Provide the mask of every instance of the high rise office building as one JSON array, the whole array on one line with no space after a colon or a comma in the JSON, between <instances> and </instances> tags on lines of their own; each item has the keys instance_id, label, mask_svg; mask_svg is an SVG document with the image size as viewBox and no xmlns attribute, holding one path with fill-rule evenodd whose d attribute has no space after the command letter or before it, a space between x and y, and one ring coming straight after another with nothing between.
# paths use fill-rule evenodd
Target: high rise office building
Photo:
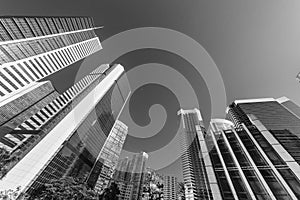
<instances>
[{"instance_id":1,"label":"high rise office building","mask_svg":"<svg viewBox=\"0 0 300 200\"><path fill-rule=\"evenodd\" d=\"M20 192L30 193L48 181L66 176L71 176L86 183L93 188L100 173L99 166L105 166L101 162L99 155L130 93L130 88L123 67L119 65L102 65L87 75L60 95L55 91L49 82L37 82L42 79L86 57L102 48L99 40L94 31L94 26L91 18L85 17L1 17L0 22L0 55L1 59L0 74L0 108L8 113L5 120L1 121L6 126L1 126L1 146L9 147L12 154L18 153L20 159L11 165L5 177L0 180L0 188L5 190L20 187ZM24 107L18 106L20 104L24 104Z\"/></svg>"},{"instance_id":2,"label":"high rise office building","mask_svg":"<svg viewBox=\"0 0 300 200\"><path fill-rule=\"evenodd\" d=\"M145 174L146 170L146 163L148 159L148 154L144 152L140 152L142 153L134 154L132 159L125 158L119 161L118 166L117 164L116 170L113 177L114 181L118 184L120 191L119 199L122 200L138 200L141 198L142 194L142 188Z\"/></svg>"},{"instance_id":3,"label":"high rise office building","mask_svg":"<svg viewBox=\"0 0 300 200\"><path fill-rule=\"evenodd\" d=\"M187 200L207 199L211 199L212 195L210 186L208 183L208 177L206 172L204 156L203 158L201 152L205 151L204 146L200 146L203 144L203 135L205 135L205 130L202 119L201 114L199 110L195 108L196 109L190 110L184 110L182 109L178 111L178 115L180 115L182 127L181 138L182 155L181 157L182 161L183 175L185 187L185 196ZM202 138L198 137L202 135Z\"/></svg>"},{"instance_id":4,"label":"high rise office building","mask_svg":"<svg viewBox=\"0 0 300 200\"><path fill-rule=\"evenodd\" d=\"M95 177L95 181L97 181L97 183L95 187L96 191L100 192L104 190L108 185L112 178L113 174L114 171L118 163L119 157L121 153L123 145L125 141L128 131L128 127L122 122L118 120L117 120L114 125L114 126L107 139L99 155L98 161L99 165L95 167L94 171L99 170L99 174L97 173L96 172L97 176ZM94 186L93 181L90 181Z\"/></svg>"},{"instance_id":5,"label":"high rise office building","mask_svg":"<svg viewBox=\"0 0 300 200\"><path fill-rule=\"evenodd\" d=\"M81 80L33 116L43 113L42 112L46 113L44 120L36 121L28 119L27 122L32 123L32 127L27 127L32 129L41 127L46 134L43 139L36 144L27 154L24 158L17 163L0 182L0 188L9 189L21 186L22 190L29 194L42 185L53 179L57 179L66 176L71 176L83 182L86 182L90 187L94 187L97 179L101 172L103 166L109 163L103 161L99 155L124 105L130 94L130 88L123 67L120 65L108 66L110 65L102 65Z\"/></svg>"},{"instance_id":6,"label":"high rise office building","mask_svg":"<svg viewBox=\"0 0 300 200\"><path fill-rule=\"evenodd\" d=\"M0 17L0 122L0 147L4 148L16 156L20 159L45 135L41 129L40 126L50 114L51 110L42 111L48 104L60 96L55 90L49 81L37 82L48 76L86 57L102 48L99 40L94 31L94 27L92 18L86 17Z\"/></svg>"},{"instance_id":7,"label":"high rise office building","mask_svg":"<svg viewBox=\"0 0 300 200\"><path fill-rule=\"evenodd\" d=\"M169 175L164 175L163 178L163 196L164 200L176 200L177 198L177 188L178 186L177 177Z\"/></svg>"},{"instance_id":8,"label":"high rise office building","mask_svg":"<svg viewBox=\"0 0 300 200\"><path fill-rule=\"evenodd\" d=\"M86 57L102 48L99 40L94 31L95 28L93 24L92 18L86 17L0 17L0 101L10 98L29 87L31 83L38 81Z\"/></svg>"},{"instance_id":9,"label":"high rise office building","mask_svg":"<svg viewBox=\"0 0 300 200\"><path fill-rule=\"evenodd\" d=\"M266 130L272 134L289 154L300 164L300 128L299 107L294 102L284 97L278 99L268 98L258 99L238 100L232 103L227 109L227 114L228 118L232 120L237 126L241 126L242 123L247 126L251 125L255 125L262 131ZM256 124L259 120L260 124Z\"/></svg>"},{"instance_id":10,"label":"high rise office building","mask_svg":"<svg viewBox=\"0 0 300 200\"><path fill-rule=\"evenodd\" d=\"M244 123L239 124L239 127L233 127L231 121L221 120L212 120L208 133L204 137L208 152L202 156L207 158L205 163L206 167L209 167L214 170L207 170L209 183L215 185L212 190L212 193L218 193L219 197L214 199L295 199L300 199L300 180L299 182L300 169L298 164L271 134L266 130L260 131L261 123L256 119L252 119L257 121L256 124L260 124L260 128L253 125L246 126Z\"/></svg>"}]
</instances>

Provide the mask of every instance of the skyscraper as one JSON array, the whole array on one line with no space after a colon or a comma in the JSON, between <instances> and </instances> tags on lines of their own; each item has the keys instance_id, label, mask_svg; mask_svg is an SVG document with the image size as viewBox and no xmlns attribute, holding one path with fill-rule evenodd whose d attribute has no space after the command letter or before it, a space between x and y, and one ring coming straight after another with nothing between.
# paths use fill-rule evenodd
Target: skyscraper
<instances>
[{"instance_id":1,"label":"skyscraper","mask_svg":"<svg viewBox=\"0 0 300 200\"><path fill-rule=\"evenodd\" d=\"M134 154L132 159L130 160L127 158L120 160L116 168L116 170L113 177L114 177L114 181L118 184L120 190L120 194L119 199L126 200L139 200L142 194L142 187L144 179L145 171L146 167L146 163L148 159L148 154L144 152L140 152L142 153Z\"/></svg>"},{"instance_id":2,"label":"skyscraper","mask_svg":"<svg viewBox=\"0 0 300 200\"><path fill-rule=\"evenodd\" d=\"M98 157L100 152L106 141L130 93L130 89L122 65L115 65L111 67L104 65L96 69L40 111L48 109L50 112L42 125L42 130L46 133L43 139L32 148L23 159L16 164L0 182L0 187L9 189L21 186L23 190L30 193L43 184L53 179L57 179L64 176L71 176L87 183L90 187L94 187L98 176L101 172L100 166L107 165L107 162L101 163L102 160Z\"/></svg>"},{"instance_id":3,"label":"skyscraper","mask_svg":"<svg viewBox=\"0 0 300 200\"><path fill-rule=\"evenodd\" d=\"M94 31L95 28L93 24L92 18L86 17L0 17L0 62L1 66L0 71L0 102L11 97L30 86L30 83L38 81L47 76L56 72L101 49L102 48L99 40Z\"/></svg>"},{"instance_id":4,"label":"skyscraper","mask_svg":"<svg viewBox=\"0 0 300 200\"><path fill-rule=\"evenodd\" d=\"M228 107L227 111L227 116L235 122L236 126L241 126L242 122L247 126L252 125L256 125L260 131L268 131L299 164L300 164L300 128L299 107L289 99L285 98L274 99L272 98L265 98L259 99L238 100L234 102Z\"/></svg>"},{"instance_id":5,"label":"skyscraper","mask_svg":"<svg viewBox=\"0 0 300 200\"><path fill-rule=\"evenodd\" d=\"M209 183L217 183L221 196L219 199L299 199L300 195L299 166L288 154L280 145L276 139L269 134L266 130L261 131L256 126L252 125L247 126L242 122L239 127L233 128L230 122L223 121L227 127L218 125L214 126L216 121L212 120L208 134L205 135L205 141L209 150L209 156L211 160L211 165L214 173L210 173ZM218 120L218 124L223 123Z\"/></svg>"},{"instance_id":6,"label":"skyscraper","mask_svg":"<svg viewBox=\"0 0 300 200\"><path fill-rule=\"evenodd\" d=\"M177 177L169 175L164 175L163 178L164 182L163 183L163 196L165 200L176 200L177 198L177 188L178 186Z\"/></svg>"},{"instance_id":7,"label":"skyscraper","mask_svg":"<svg viewBox=\"0 0 300 200\"><path fill-rule=\"evenodd\" d=\"M100 163L94 167L93 171L98 171L98 173L94 173L94 178L95 181L97 181L95 188L98 192L100 192L107 187L112 178L113 174L114 171L118 163L119 157L128 132L128 127L122 122L118 120L117 120L114 125L99 155L98 161L96 162ZM94 186L93 181L89 181L92 186L93 184ZM90 177L89 179L93 178L93 177Z\"/></svg>"},{"instance_id":8,"label":"skyscraper","mask_svg":"<svg viewBox=\"0 0 300 200\"><path fill-rule=\"evenodd\" d=\"M52 112L52 108L44 110L41 110L55 99L65 98L64 96L60 97L49 81L41 82L37 82L42 79L86 57L102 48L99 40L94 31L94 27L92 18L86 17L0 17L0 122L0 146L9 151L20 159L45 135L40 128L40 126Z\"/></svg>"},{"instance_id":9,"label":"skyscraper","mask_svg":"<svg viewBox=\"0 0 300 200\"><path fill-rule=\"evenodd\" d=\"M122 65L102 65L87 75L61 94L56 93L49 82L41 83L36 82L43 78L101 49L101 45L98 38L94 32L94 26L91 18L85 17L5 17L0 19L0 33L2 42L0 42L1 61L0 72L0 109L6 109L12 122L6 126L1 126L1 137L6 137L6 146L9 138L17 144L9 149L13 154L22 149L22 156L19 161L13 164L0 182L0 188L5 190L21 187L21 192L30 193L52 179L56 179L66 176L71 176L94 187L98 176L101 171L98 166L106 166L107 162L101 164L99 156L100 152L111 132L119 115L130 94L130 87ZM14 137L20 137L25 134L33 140L18 143ZM24 103L24 107L8 110L13 106L17 106L18 102ZM12 114L12 110L18 111ZM20 117L25 114L24 118ZM15 126L7 126L11 124Z\"/></svg>"},{"instance_id":10,"label":"skyscraper","mask_svg":"<svg viewBox=\"0 0 300 200\"><path fill-rule=\"evenodd\" d=\"M181 118L182 130L182 137L181 141L182 151L182 161L183 175L185 187L185 195L187 200L207 199L211 199L212 195L210 186L208 183L208 178L205 166L204 159L201 152L205 150L203 145L203 137L205 134L205 129L202 121L201 112L196 108L192 110L184 110L182 109L178 111L178 116L179 114Z\"/></svg>"}]
</instances>

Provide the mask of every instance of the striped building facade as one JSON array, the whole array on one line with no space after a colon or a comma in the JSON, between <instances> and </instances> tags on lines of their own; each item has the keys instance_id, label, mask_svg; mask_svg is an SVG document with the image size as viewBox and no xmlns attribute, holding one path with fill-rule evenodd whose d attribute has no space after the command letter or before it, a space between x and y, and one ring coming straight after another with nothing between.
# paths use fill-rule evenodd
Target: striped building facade
<instances>
[{"instance_id":1,"label":"striped building facade","mask_svg":"<svg viewBox=\"0 0 300 200\"><path fill-rule=\"evenodd\" d=\"M202 155L210 158L211 162L205 164L212 168L209 181L210 184L214 183L218 188L212 189L212 193L218 193L219 197L213 199L275 199L299 199L300 195L299 166L292 158L282 147L278 141L266 130L260 122L256 120L255 125L247 126L243 123L237 128L226 128L218 126L213 128L214 121L211 122L211 127L208 134L204 136L208 150L208 155Z\"/></svg>"},{"instance_id":2,"label":"striped building facade","mask_svg":"<svg viewBox=\"0 0 300 200\"><path fill-rule=\"evenodd\" d=\"M18 160L8 166L7 174L0 180L0 186L1 190L21 188L20 192L31 194L41 186L53 179L58 179L65 176L71 176L83 182L87 183L90 187L94 187L100 174L106 172L105 166L110 162L116 162L116 157L121 148L118 144L115 148L105 147L109 142L110 135L115 133L115 129L122 129L122 133L127 133L126 127L116 122L130 94L130 87L123 67L117 64L113 65L103 64L87 75L64 92L60 94L55 90L50 81L40 81L50 75L102 49L100 42L94 31L95 29L92 18L86 17L0 17L0 124L0 146L10 151L12 155L18 156ZM107 162L103 158L106 154L108 149L113 157L106 158ZM124 142L125 138L121 137L120 143Z\"/></svg>"},{"instance_id":3,"label":"striped building facade","mask_svg":"<svg viewBox=\"0 0 300 200\"><path fill-rule=\"evenodd\" d=\"M94 188L98 177L104 169L105 164L99 155L105 150L104 147L110 134L115 134L114 127L119 126L115 123L130 93L130 87L122 65L101 65L52 101L38 112L24 122L15 129L38 130L42 130L44 135L35 146L28 151L25 157L16 164L0 182L0 187L9 189L14 188L21 187L23 192L32 193L42 185L48 182L52 179L58 179L64 176L71 176L84 182Z\"/></svg>"},{"instance_id":4,"label":"striped building facade","mask_svg":"<svg viewBox=\"0 0 300 200\"><path fill-rule=\"evenodd\" d=\"M0 17L0 114L0 147L6 148L9 152L14 152L18 157L22 157L24 153L28 151L28 146L32 146L37 140L36 136L41 127L49 116L57 111L53 111L64 105L57 102L67 102L66 94L60 95L57 93L49 81L43 82L37 82L42 79L86 57L102 48L99 40L94 31L95 29L92 18L86 17ZM68 92L68 99L72 96Z\"/></svg>"}]
</instances>

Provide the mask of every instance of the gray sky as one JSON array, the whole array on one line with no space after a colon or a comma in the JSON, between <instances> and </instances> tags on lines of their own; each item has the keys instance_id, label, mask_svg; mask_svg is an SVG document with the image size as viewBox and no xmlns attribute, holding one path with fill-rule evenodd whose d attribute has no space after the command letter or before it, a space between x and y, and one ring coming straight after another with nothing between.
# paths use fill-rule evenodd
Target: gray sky
<instances>
[{"instance_id":1,"label":"gray sky","mask_svg":"<svg viewBox=\"0 0 300 200\"><path fill-rule=\"evenodd\" d=\"M220 70L225 85L228 104L236 99L286 96L300 105L300 97L299 93L300 85L295 78L300 69L300 1L294 0L287 1L277 0L254 0L250 1L238 0L211 0L207 1L181 0L126 0L96 0L87 0L83 1L67 0L60 1L30 0L23 1L11 0L1 0L0 15L88 15L94 17L95 24L106 26L97 33L102 41L113 35L129 29L148 26L169 28L184 33L200 43L210 55ZM127 70L131 69L134 65L143 64L148 61L162 63L178 69L179 66L185 66L188 80L195 85L199 82L196 91L201 98L200 107L205 119L210 113L210 103L207 89L203 80L194 80L188 63L169 53L152 50L142 50L121 57L118 61L122 62ZM158 106L150 109L150 117L144 112L140 112L144 108L139 104L131 109L131 114L138 124L143 125L150 123L149 119L152 118L159 123L160 119L165 120L167 114L175 114ZM63 71L69 75L70 79L66 80L63 74L51 76L55 87L61 90L73 81L78 66ZM154 86L147 91L139 91L140 95L135 95L133 102L143 102L150 108L152 103L159 104L156 100ZM162 144L172 138L171 127L164 127L158 134L165 135L155 143ZM151 157L149 164L155 168L166 158L164 153ZM179 161L164 170L170 173L178 173ZM136 151L140 149L149 150L154 143L144 144L141 139L142 147L135 145ZM168 102L171 110L177 109L175 100ZM175 117L168 116L173 122L169 122L167 126L177 123ZM137 137L144 134L130 130L132 135ZM127 141L125 148L132 148L133 144ZM151 126L155 132L155 127L161 127L161 124ZM163 95L160 94L160 100L164 102ZM162 93L167 93L165 89L161 89ZM150 127L147 132L153 132Z\"/></svg>"}]
</instances>

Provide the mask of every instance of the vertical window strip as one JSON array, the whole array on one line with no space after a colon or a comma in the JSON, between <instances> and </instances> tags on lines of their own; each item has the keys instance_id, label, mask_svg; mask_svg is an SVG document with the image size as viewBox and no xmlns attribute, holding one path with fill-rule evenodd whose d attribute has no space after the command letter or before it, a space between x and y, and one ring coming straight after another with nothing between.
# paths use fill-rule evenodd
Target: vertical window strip
<instances>
[{"instance_id":1,"label":"vertical window strip","mask_svg":"<svg viewBox=\"0 0 300 200\"><path fill-rule=\"evenodd\" d=\"M13 40L13 39L5 28L4 24L1 22L1 19L0 22L0 34L1 36L3 41L6 41Z\"/></svg>"},{"instance_id":2,"label":"vertical window strip","mask_svg":"<svg viewBox=\"0 0 300 200\"><path fill-rule=\"evenodd\" d=\"M0 77L4 79L4 84L6 85L4 86L10 87L9 88L11 92L18 89L18 87L12 82L13 81L9 79L7 73L6 75L4 70L3 69L1 73L0 71ZM9 83L7 84L6 84L5 83Z\"/></svg>"},{"instance_id":3,"label":"vertical window strip","mask_svg":"<svg viewBox=\"0 0 300 200\"><path fill-rule=\"evenodd\" d=\"M22 65L22 63L19 63L17 64L20 69L24 72L24 76L25 74L31 81L35 81L36 80L32 77L35 76L30 72L31 71L27 69L27 67Z\"/></svg>"},{"instance_id":4,"label":"vertical window strip","mask_svg":"<svg viewBox=\"0 0 300 200\"><path fill-rule=\"evenodd\" d=\"M28 85L30 82L26 77L25 79L26 74L25 76L18 70L16 68L13 64L12 66L10 66L18 75L21 79L23 79Z\"/></svg>"},{"instance_id":5,"label":"vertical window strip","mask_svg":"<svg viewBox=\"0 0 300 200\"><path fill-rule=\"evenodd\" d=\"M65 65L63 66L67 66L69 63L67 59L64 59L66 58L62 55L62 51L57 51L57 53L56 51L57 55L62 63Z\"/></svg>"},{"instance_id":6,"label":"vertical window strip","mask_svg":"<svg viewBox=\"0 0 300 200\"><path fill-rule=\"evenodd\" d=\"M52 62L55 63L55 67L56 66L58 70L62 68L62 66L57 60L55 57L56 56L52 53L48 55Z\"/></svg>"},{"instance_id":7,"label":"vertical window strip","mask_svg":"<svg viewBox=\"0 0 300 200\"><path fill-rule=\"evenodd\" d=\"M36 18L25 18L25 19L27 22L29 26L33 32L36 37L39 36L43 36L42 30L41 29L37 23L38 22L34 19Z\"/></svg>"},{"instance_id":8,"label":"vertical window strip","mask_svg":"<svg viewBox=\"0 0 300 200\"><path fill-rule=\"evenodd\" d=\"M45 61L43 57L38 57L38 61L39 59L40 63L42 63L42 64L49 72L49 74L51 74L55 72L55 70L51 67L53 66L51 66Z\"/></svg>"},{"instance_id":9,"label":"vertical window strip","mask_svg":"<svg viewBox=\"0 0 300 200\"><path fill-rule=\"evenodd\" d=\"M34 64L39 70L40 71L42 72L43 76L46 76L51 73L47 71L49 70L45 70L47 69L35 58L31 60Z\"/></svg>"},{"instance_id":10,"label":"vertical window strip","mask_svg":"<svg viewBox=\"0 0 300 200\"><path fill-rule=\"evenodd\" d=\"M59 68L57 64L56 64L52 58L51 54L47 54L49 55L45 55L45 57L44 57L48 62L49 63L52 65L55 70L55 71L59 70Z\"/></svg>"},{"instance_id":11,"label":"vertical window strip","mask_svg":"<svg viewBox=\"0 0 300 200\"><path fill-rule=\"evenodd\" d=\"M55 110L55 112L57 112L61 109L60 108L55 102L56 101L53 101L50 103Z\"/></svg>"},{"instance_id":12,"label":"vertical window strip","mask_svg":"<svg viewBox=\"0 0 300 200\"><path fill-rule=\"evenodd\" d=\"M45 120L43 117L42 117L40 112L36 113L35 116L39 118L44 124Z\"/></svg>"},{"instance_id":13,"label":"vertical window strip","mask_svg":"<svg viewBox=\"0 0 300 200\"><path fill-rule=\"evenodd\" d=\"M62 61L58 54L57 50L56 52L53 52L53 55L56 60L60 63L61 67L64 67L65 65L64 61L63 63Z\"/></svg>"},{"instance_id":14,"label":"vertical window strip","mask_svg":"<svg viewBox=\"0 0 300 200\"><path fill-rule=\"evenodd\" d=\"M36 116L38 115L33 115L32 118L34 118L39 124L43 124L43 121L38 117Z\"/></svg>"},{"instance_id":15,"label":"vertical window strip","mask_svg":"<svg viewBox=\"0 0 300 200\"><path fill-rule=\"evenodd\" d=\"M35 76L36 80L39 80L40 78L38 75L38 71L37 73L33 66L30 66L32 65L28 62L25 61L23 62L24 64L27 68L27 70L28 68L30 72Z\"/></svg>"},{"instance_id":16,"label":"vertical window strip","mask_svg":"<svg viewBox=\"0 0 300 200\"><path fill-rule=\"evenodd\" d=\"M24 81L22 81L21 77L20 77L15 73L11 72L6 66L5 68L3 68L6 73L15 81L16 85L18 85L20 88L25 86L26 84L26 82Z\"/></svg>"},{"instance_id":17,"label":"vertical window strip","mask_svg":"<svg viewBox=\"0 0 300 200\"><path fill-rule=\"evenodd\" d=\"M53 34L59 33L58 32L58 30L57 30L55 25L53 21L52 22L52 18L48 17L46 18L45 19L47 24L49 28L52 33Z\"/></svg>"},{"instance_id":18,"label":"vertical window strip","mask_svg":"<svg viewBox=\"0 0 300 200\"><path fill-rule=\"evenodd\" d=\"M42 78L46 75L39 69L41 68L37 66L33 61L34 60L28 60L28 64L32 66L32 68L36 70L36 71L41 77L39 78Z\"/></svg>"},{"instance_id":19,"label":"vertical window strip","mask_svg":"<svg viewBox=\"0 0 300 200\"><path fill-rule=\"evenodd\" d=\"M65 60L66 58L67 64L71 64L73 62L70 57L67 53L66 49L62 49L64 50L61 50L62 55Z\"/></svg>"},{"instance_id":20,"label":"vertical window strip","mask_svg":"<svg viewBox=\"0 0 300 200\"><path fill-rule=\"evenodd\" d=\"M13 61L18 60L19 60L19 59L10 48L6 45L2 45L3 48L12 59Z\"/></svg>"},{"instance_id":21,"label":"vertical window strip","mask_svg":"<svg viewBox=\"0 0 300 200\"><path fill-rule=\"evenodd\" d=\"M59 33L65 32L63 29L63 27L59 19L60 18L54 17L53 19L54 23L56 26Z\"/></svg>"},{"instance_id":22,"label":"vertical window strip","mask_svg":"<svg viewBox=\"0 0 300 200\"><path fill-rule=\"evenodd\" d=\"M25 38L29 38L34 37L34 35L30 28L26 22L24 18L13 18L13 19L21 31L22 33L25 37Z\"/></svg>"}]
</instances>

